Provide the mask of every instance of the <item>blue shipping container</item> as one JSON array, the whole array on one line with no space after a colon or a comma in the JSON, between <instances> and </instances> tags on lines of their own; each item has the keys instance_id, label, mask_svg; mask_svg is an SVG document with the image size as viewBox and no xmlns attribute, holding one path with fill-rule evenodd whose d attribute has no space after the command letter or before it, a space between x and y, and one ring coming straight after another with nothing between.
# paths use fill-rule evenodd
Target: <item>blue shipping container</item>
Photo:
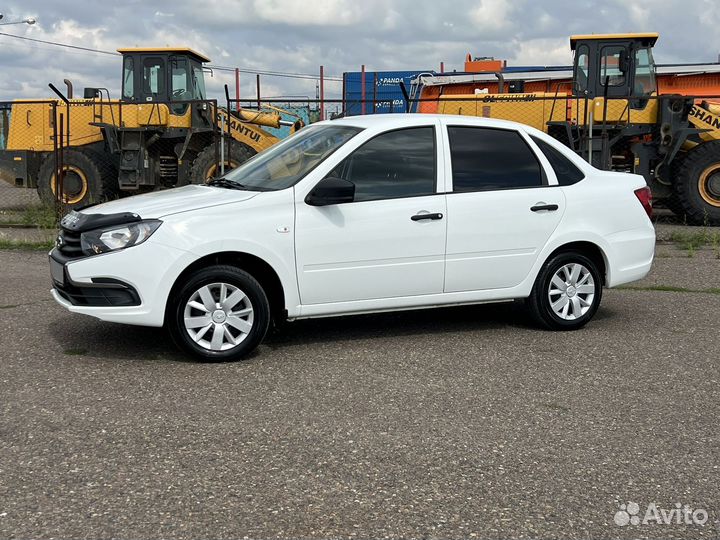
<instances>
[{"instance_id":1,"label":"blue shipping container","mask_svg":"<svg viewBox=\"0 0 720 540\"><path fill-rule=\"evenodd\" d=\"M411 81L419 75L425 73L432 73L432 70L414 70L412 71L365 71L365 114L378 114L405 111L405 101L400 85L400 81L404 83L409 92ZM344 96L347 116L362 115L362 72L347 72L343 74L345 91Z\"/></svg>"}]
</instances>

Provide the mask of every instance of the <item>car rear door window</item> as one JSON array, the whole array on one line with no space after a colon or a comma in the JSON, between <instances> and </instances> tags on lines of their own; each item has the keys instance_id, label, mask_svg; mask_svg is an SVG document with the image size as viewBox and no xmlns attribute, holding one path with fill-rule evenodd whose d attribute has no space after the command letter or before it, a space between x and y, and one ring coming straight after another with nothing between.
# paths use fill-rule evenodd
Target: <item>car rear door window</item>
<instances>
[{"instance_id":1,"label":"car rear door window","mask_svg":"<svg viewBox=\"0 0 720 540\"><path fill-rule=\"evenodd\" d=\"M575 184L584 178L584 173L574 164L558 150L546 142L536 137L530 136L543 153L550 163L556 175L559 185L564 186Z\"/></svg>"},{"instance_id":2,"label":"car rear door window","mask_svg":"<svg viewBox=\"0 0 720 540\"><path fill-rule=\"evenodd\" d=\"M364 144L349 156L329 175L347 179L355 184L355 202L427 195L436 193L436 156L434 127L430 126L404 129L383 133Z\"/></svg>"},{"instance_id":3,"label":"car rear door window","mask_svg":"<svg viewBox=\"0 0 720 540\"><path fill-rule=\"evenodd\" d=\"M463 192L538 187L545 184L543 171L537 158L520 134L513 130L460 126L448 126L453 178L453 192Z\"/></svg>"}]
</instances>

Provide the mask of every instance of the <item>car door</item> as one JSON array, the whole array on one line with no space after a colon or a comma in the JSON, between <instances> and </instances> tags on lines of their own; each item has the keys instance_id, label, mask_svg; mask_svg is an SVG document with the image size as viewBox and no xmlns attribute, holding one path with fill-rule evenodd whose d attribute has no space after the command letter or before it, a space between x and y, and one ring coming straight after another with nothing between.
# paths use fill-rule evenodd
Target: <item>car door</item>
<instances>
[{"instance_id":1,"label":"car door","mask_svg":"<svg viewBox=\"0 0 720 540\"><path fill-rule=\"evenodd\" d=\"M314 207L305 202L305 191L296 190L296 260L299 289L302 305L346 302L442 293L446 228L445 209L445 194L438 194L438 179L443 169L438 162L438 124L432 124L386 131L369 139L339 163L327 176L348 180L356 186L353 202Z\"/></svg>"},{"instance_id":2,"label":"car door","mask_svg":"<svg viewBox=\"0 0 720 540\"><path fill-rule=\"evenodd\" d=\"M565 208L565 199L561 189L557 188L554 171L544 168L529 139L524 133L513 129L466 125L454 125L450 123L447 127L448 176L451 180L447 201L448 225L445 284L444 292L452 292L508 288L518 285L527 277L540 252L559 223Z\"/></svg>"}]
</instances>

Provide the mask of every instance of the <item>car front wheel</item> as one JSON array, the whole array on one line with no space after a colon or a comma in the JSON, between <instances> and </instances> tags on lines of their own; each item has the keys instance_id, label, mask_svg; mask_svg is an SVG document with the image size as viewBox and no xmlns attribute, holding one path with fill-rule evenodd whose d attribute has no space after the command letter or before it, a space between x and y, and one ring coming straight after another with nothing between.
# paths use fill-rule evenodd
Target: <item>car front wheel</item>
<instances>
[{"instance_id":1,"label":"car front wheel","mask_svg":"<svg viewBox=\"0 0 720 540\"><path fill-rule=\"evenodd\" d=\"M202 361L217 362L238 360L246 356L259 345L268 330L270 319L270 310L267 296L261 286L250 274L234 266L218 265L196 271L189 277L171 301L166 319L173 340L181 349Z\"/></svg>"},{"instance_id":2,"label":"car front wheel","mask_svg":"<svg viewBox=\"0 0 720 540\"><path fill-rule=\"evenodd\" d=\"M594 262L583 254L572 252L564 252L554 256L545 263L537 278L527 303L531 313L540 326L554 330L575 330L585 325L596 313L602 297L602 278Z\"/></svg>"}]
</instances>

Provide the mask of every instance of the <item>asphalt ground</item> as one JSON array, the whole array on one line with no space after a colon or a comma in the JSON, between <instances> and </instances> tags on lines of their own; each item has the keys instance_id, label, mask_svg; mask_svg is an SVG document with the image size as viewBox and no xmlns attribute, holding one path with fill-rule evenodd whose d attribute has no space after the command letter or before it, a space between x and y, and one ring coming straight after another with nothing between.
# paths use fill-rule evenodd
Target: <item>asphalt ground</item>
<instances>
[{"instance_id":1,"label":"asphalt ground","mask_svg":"<svg viewBox=\"0 0 720 540\"><path fill-rule=\"evenodd\" d=\"M650 276L630 290L606 290L598 315L584 330L566 334L533 329L518 304L501 304L295 322L271 336L247 362L206 365L192 362L178 353L163 330L109 324L66 312L50 299L46 256L37 252L0 250L0 538L287 538L296 537L509 538L720 538L720 408L718 334L720 255L710 248L693 251L662 245ZM619 527L613 517L629 502L638 503L640 519L650 504L667 513L678 503L708 512L705 525L649 522Z\"/></svg>"}]
</instances>

